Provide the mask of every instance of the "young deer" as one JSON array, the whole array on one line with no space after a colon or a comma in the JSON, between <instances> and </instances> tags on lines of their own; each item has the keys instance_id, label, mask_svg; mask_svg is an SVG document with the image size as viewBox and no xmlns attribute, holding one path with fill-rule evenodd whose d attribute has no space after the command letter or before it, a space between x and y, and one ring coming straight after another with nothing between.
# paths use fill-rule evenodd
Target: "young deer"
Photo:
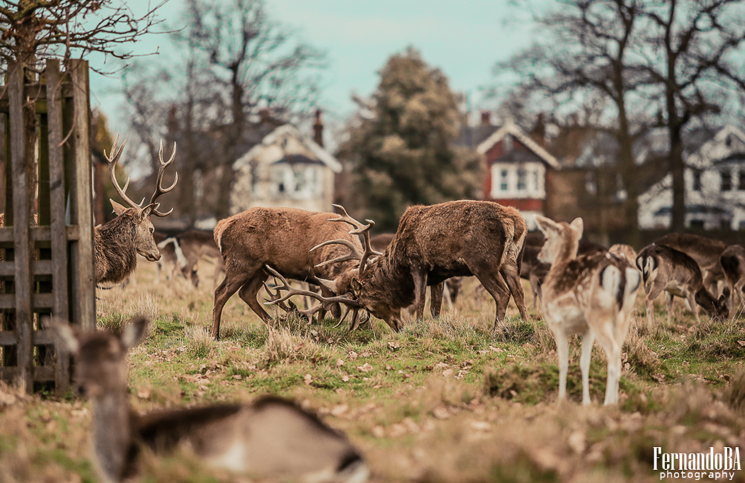
<instances>
[{"instance_id":1,"label":"young deer","mask_svg":"<svg viewBox=\"0 0 745 483\"><path fill-rule=\"evenodd\" d=\"M160 253L153 238L154 228L150 220L151 215L161 217L169 215L173 210L163 213L158 210L159 204L156 200L162 195L174 189L179 178L177 173L173 183L169 188L162 188L162 180L165 169L172 164L176 153L176 144L168 162L163 162L163 146L161 141L159 153L160 166L156 181L156 189L147 205L137 204L126 195L129 178L122 189L115 178L115 168L126 144L126 140L117 150L118 137L117 136L108 155L104 152L108 165L113 185L121 197L131 208L126 208L111 199L111 204L118 216L105 224L95 227L94 240L94 259L96 284L120 282L136 269L138 253L150 261L159 261Z\"/></svg>"},{"instance_id":2,"label":"young deer","mask_svg":"<svg viewBox=\"0 0 745 483\"><path fill-rule=\"evenodd\" d=\"M740 245L731 245L724 250L719 258L728 283L730 291L730 306L735 313L736 301L739 298L741 304L745 299L745 295L742 288L745 287L745 248Z\"/></svg>"},{"instance_id":3,"label":"young deer","mask_svg":"<svg viewBox=\"0 0 745 483\"><path fill-rule=\"evenodd\" d=\"M56 324L59 342L76 356L75 381L79 392L91 398L93 411L92 434L93 457L102 480L111 483L117 483L136 473L137 456L144 446L158 453L170 452L181 447L188 447L209 465L258 476L312 482L365 482L370 473L361 456L345 437L291 402L269 396L250 404L224 404L184 409L166 410L141 416L132 412L128 404L126 352L144 338L148 322L146 318L137 318L125 326L121 337L104 330L81 334L67 324Z\"/></svg>"},{"instance_id":4,"label":"young deer","mask_svg":"<svg viewBox=\"0 0 745 483\"><path fill-rule=\"evenodd\" d=\"M666 298L668 313L667 323L670 324L674 296L685 298L698 323L698 306L702 307L709 316L716 319L721 318L725 319L729 316L726 301L729 295L729 289L725 289L725 293L718 300L709 292L703 282L703 278L699 266L692 257L683 252L670 247L654 243L641 250L636 259L636 264L643 276L646 297L647 325L651 329L653 325L653 302L664 290Z\"/></svg>"},{"instance_id":5,"label":"young deer","mask_svg":"<svg viewBox=\"0 0 745 483\"><path fill-rule=\"evenodd\" d=\"M640 274L625 258L608 252L598 252L577 257L578 244L583 232L582 218L575 219L571 224L555 222L542 216L535 216L538 226L547 239L538 257L540 261L551 264L551 268L543 284L542 307L546 321L556 340L560 371L559 392L559 402L565 398L569 350L569 335L580 334L583 340L580 362L583 390L582 404L590 404L589 383L589 370L593 343L596 338L607 355L608 369L605 405L617 403L621 368L621 349L627 334L634 306L635 293L640 283Z\"/></svg>"}]
</instances>

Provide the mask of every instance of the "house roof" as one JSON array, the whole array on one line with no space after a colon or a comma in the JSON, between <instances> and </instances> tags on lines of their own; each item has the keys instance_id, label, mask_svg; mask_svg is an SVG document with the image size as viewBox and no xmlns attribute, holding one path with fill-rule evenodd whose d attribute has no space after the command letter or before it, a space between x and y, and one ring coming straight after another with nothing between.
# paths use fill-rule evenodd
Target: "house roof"
<instances>
[{"instance_id":1,"label":"house roof","mask_svg":"<svg viewBox=\"0 0 745 483\"><path fill-rule=\"evenodd\" d=\"M489 136L477 146L477 150L480 154L484 154L493 146L502 140L507 135L511 135L520 141L524 145L550 166L556 169L561 168L555 157L549 153L537 143L530 138L525 132L509 118L502 126Z\"/></svg>"},{"instance_id":2,"label":"house roof","mask_svg":"<svg viewBox=\"0 0 745 483\"><path fill-rule=\"evenodd\" d=\"M338 173L342 171L342 165L337 159L320 146L311 138L303 135L296 127L290 124L285 124L278 127L268 134L257 144L234 162L233 168L237 170L242 168L252 161L263 151L270 146L277 144L282 137L290 136L296 140L319 161L331 169L333 172ZM289 152L285 152L286 156L291 156L295 157L304 153ZM285 158L281 158L273 162L277 162ZM307 155L302 157L310 159Z\"/></svg>"}]
</instances>

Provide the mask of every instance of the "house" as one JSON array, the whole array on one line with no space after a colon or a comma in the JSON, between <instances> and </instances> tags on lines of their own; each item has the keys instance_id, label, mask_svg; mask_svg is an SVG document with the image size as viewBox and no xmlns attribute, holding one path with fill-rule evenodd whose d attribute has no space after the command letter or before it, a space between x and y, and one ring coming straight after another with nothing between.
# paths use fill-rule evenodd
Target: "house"
<instances>
[{"instance_id":1,"label":"house","mask_svg":"<svg viewBox=\"0 0 745 483\"><path fill-rule=\"evenodd\" d=\"M691 146L690 140L684 154L686 168L684 172L686 210L685 223L687 227L709 230L722 229L745 230L745 133L732 124L713 131L701 129L691 133L689 137L701 140ZM641 229L665 229L670 227L672 200L672 175L668 174L639 196L639 224Z\"/></svg>"},{"instance_id":2,"label":"house","mask_svg":"<svg viewBox=\"0 0 745 483\"><path fill-rule=\"evenodd\" d=\"M546 190L547 178L551 172L558 170L560 166L556 158L528 135L509 118L501 127L491 127L491 133L484 137L484 128L489 126L488 117L482 114L482 125L479 129L480 139L476 147L477 151L484 156L487 170L484 182L483 198L508 206L513 206L521 211L530 229L535 229L535 214L546 214Z\"/></svg>"},{"instance_id":3,"label":"house","mask_svg":"<svg viewBox=\"0 0 745 483\"><path fill-rule=\"evenodd\" d=\"M261 141L236 160L233 166L235 178L231 194L231 213L237 213L256 206L269 207L293 207L313 211L331 211L334 191L334 176L342 171L341 163L324 149L320 143L302 134L297 128L290 124L285 124L278 127L264 137ZM317 113L315 138L320 142L320 118Z\"/></svg>"}]
</instances>

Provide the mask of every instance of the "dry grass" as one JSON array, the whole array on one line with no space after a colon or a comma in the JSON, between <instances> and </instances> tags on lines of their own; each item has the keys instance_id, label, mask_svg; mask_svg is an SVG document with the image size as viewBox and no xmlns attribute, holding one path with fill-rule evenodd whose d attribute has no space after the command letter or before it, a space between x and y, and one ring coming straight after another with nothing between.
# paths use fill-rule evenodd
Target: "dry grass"
<instances>
[{"instance_id":1,"label":"dry grass","mask_svg":"<svg viewBox=\"0 0 745 483\"><path fill-rule=\"evenodd\" d=\"M625 362L621 385L621 403L616 407L599 407L605 391L606 361L602 351L595 349L591 366L591 396L596 403L588 408L580 408L579 340L572 341L567 403L557 407L558 375L554 340L539 313L531 311L530 321L519 321L513 305L508 310L508 332L492 335L494 303L487 294L480 302L474 295L475 280L467 280L454 313L446 313L437 320L410 321L401 333L393 333L379 321L351 335L329 322L311 326L291 316L267 328L236 295L225 307L220 342L210 340L212 298L211 283L196 290L184 282L152 284L152 267L143 263L137 285L99 293L99 326L118 330L134 314L144 313L155 320L146 341L130 353L130 402L136 411L223 401L249 401L267 392L293 398L343 432L367 455L377 482L404 481L534 482L659 481L659 474L651 469L653 447L662 445L666 451L698 451L720 446L745 446L745 372L742 366L745 323L740 315L724 323L696 322L680 307L671 326L664 326L665 314L659 307L650 333L639 315L624 346ZM87 453L89 403L73 397L26 396L0 385L0 482L96 481ZM254 480L202 467L187 450L166 459L147 454L142 461L143 481L238 482Z\"/></svg>"}]
</instances>

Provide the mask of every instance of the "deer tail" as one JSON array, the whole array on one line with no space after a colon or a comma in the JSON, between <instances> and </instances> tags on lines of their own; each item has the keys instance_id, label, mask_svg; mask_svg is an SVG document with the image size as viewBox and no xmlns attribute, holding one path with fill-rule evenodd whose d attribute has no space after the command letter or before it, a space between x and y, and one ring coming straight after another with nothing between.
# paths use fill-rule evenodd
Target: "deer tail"
<instances>
[{"instance_id":1,"label":"deer tail","mask_svg":"<svg viewBox=\"0 0 745 483\"><path fill-rule=\"evenodd\" d=\"M626 279L621 271L614 264L609 264L601 270L599 275L601 287L614 296L619 309L623 306L624 297L626 289Z\"/></svg>"}]
</instances>

